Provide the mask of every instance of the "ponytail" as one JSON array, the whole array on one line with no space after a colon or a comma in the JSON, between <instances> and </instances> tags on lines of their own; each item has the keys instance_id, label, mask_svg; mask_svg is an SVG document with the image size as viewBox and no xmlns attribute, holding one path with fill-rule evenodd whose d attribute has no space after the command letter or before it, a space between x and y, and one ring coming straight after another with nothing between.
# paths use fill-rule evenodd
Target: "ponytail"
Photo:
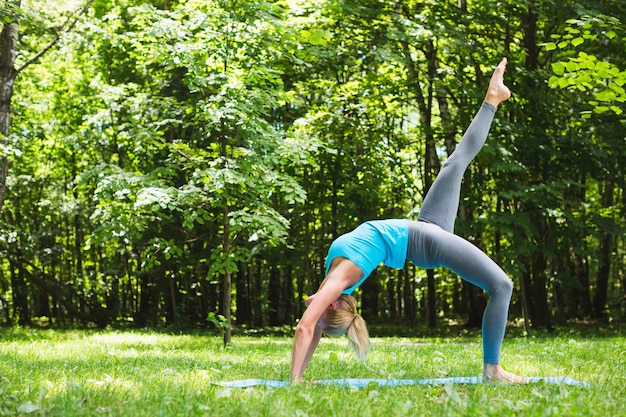
<instances>
[{"instance_id":1,"label":"ponytail","mask_svg":"<svg viewBox=\"0 0 626 417\"><path fill-rule=\"evenodd\" d=\"M329 309L329 313L326 320L327 328L324 332L330 336L338 336L347 333L350 347L354 350L359 360L363 361L366 359L370 346L369 334L365 320L356 312L356 299L349 295L342 294L338 300L338 304L336 309Z\"/></svg>"},{"instance_id":2,"label":"ponytail","mask_svg":"<svg viewBox=\"0 0 626 417\"><path fill-rule=\"evenodd\" d=\"M359 361L366 361L370 346L369 334L365 320L358 314L356 314L351 325L348 329L347 335L349 340L349 345L355 352Z\"/></svg>"}]
</instances>

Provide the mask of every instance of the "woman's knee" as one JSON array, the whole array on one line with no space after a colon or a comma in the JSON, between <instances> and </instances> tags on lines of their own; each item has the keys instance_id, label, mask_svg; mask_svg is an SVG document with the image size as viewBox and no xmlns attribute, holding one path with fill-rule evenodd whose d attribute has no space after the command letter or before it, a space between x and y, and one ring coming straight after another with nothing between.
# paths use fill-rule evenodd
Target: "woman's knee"
<instances>
[{"instance_id":1,"label":"woman's knee","mask_svg":"<svg viewBox=\"0 0 626 417\"><path fill-rule=\"evenodd\" d=\"M500 295L505 296L509 299L512 295L513 289L513 284L512 280L505 276L498 280L496 284L492 290L494 296L496 294Z\"/></svg>"}]
</instances>

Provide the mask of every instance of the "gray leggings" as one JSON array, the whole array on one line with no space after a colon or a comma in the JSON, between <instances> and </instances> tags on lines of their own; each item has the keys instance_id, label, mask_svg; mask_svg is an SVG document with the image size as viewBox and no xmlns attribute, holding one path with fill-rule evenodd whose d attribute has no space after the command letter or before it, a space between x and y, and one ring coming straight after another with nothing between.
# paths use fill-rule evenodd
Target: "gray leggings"
<instances>
[{"instance_id":1,"label":"gray leggings","mask_svg":"<svg viewBox=\"0 0 626 417\"><path fill-rule=\"evenodd\" d=\"M428 192L419 213L418 221L409 221L409 239L407 256L417 267L428 268L445 267L451 270L465 280L488 292L489 298L484 314L482 327L483 341L483 359L485 364L498 364L500 360L500 351L505 331L510 300L513 288L512 282L498 265L473 244L454 234L454 224L459 204L461 182L467 167L485 143L496 108L488 103L484 102L454 151L444 163L435 181Z\"/></svg>"}]
</instances>

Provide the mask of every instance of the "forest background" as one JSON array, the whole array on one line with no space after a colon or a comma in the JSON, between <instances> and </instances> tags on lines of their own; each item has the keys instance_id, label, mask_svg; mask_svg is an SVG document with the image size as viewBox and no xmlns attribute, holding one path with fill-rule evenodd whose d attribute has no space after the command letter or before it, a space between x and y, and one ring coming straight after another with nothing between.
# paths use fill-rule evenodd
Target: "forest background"
<instances>
[{"instance_id":1,"label":"forest background","mask_svg":"<svg viewBox=\"0 0 626 417\"><path fill-rule=\"evenodd\" d=\"M416 218L422 199L446 156L451 152L482 101L491 72L504 55L510 60L505 78L514 97L499 108L486 146L466 173L456 232L478 245L502 266L516 284L510 319L529 328L550 328L575 321L623 322L626 317L625 166L626 3L618 0L299 1L195 0L2 0L0 47L0 324L58 326L219 327L228 342L232 329L291 328L303 312L306 295L313 293L323 278L325 253L331 241L364 221L382 218ZM409 264L402 270L379 268L357 293L364 316L371 323L436 326L453 321L479 327L486 300L484 293L444 269L424 271Z\"/></svg>"}]
</instances>

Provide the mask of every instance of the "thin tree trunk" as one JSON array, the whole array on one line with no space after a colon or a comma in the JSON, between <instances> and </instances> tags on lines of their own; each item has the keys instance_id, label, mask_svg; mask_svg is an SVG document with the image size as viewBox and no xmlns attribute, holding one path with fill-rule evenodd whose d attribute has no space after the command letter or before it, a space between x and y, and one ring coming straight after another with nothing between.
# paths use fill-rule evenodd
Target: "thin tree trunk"
<instances>
[{"instance_id":1,"label":"thin tree trunk","mask_svg":"<svg viewBox=\"0 0 626 417\"><path fill-rule=\"evenodd\" d=\"M537 28L538 16L536 6L533 2L528 2L528 9L524 21L524 36L523 41L526 54L525 61L525 68L530 71L535 71L538 67L538 61L539 51L537 43Z\"/></svg>"},{"instance_id":2,"label":"thin tree trunk","mask_svg":"<svg viewBox=\"0 0 626 417\"><path fill-rule=\"evenodd\" d=\"M398 314L398 306L396 300L395 294L396 288L396 278L393 273L392 273L387 281L386 290L386 295L389 314L389 318L393 319L397 318Z\"/></svg>"},{"instance_id":3,"label":"thin tree trunk","mask_svg":"<svg viewBox=\"0 0 626 417\"><path fill-rule=\"evenodd\" d=\"M311 245L312 235L311 231L312 227L311 214L307 202L305 202L303 217L304 231L304 264L305 272L304 277L297 277L297 284L298 296L296 306L295 317L301 317L304 311L304 303L302 302L303 298L313 285L313 271L311 263L312 261L313 253ZM309 189L310 184L309 179L309 173L307 167L304 167L303 174L303 180L305 188Z\"/></svg>"},{"instance_id":4,"label":"thin tree trunk","mask_svg":"<svg viewBox=\"0 0 626 417\"><path fill-rule=\"evenodd\" d=\"M231 314L232 280L229 268L226 268L226 271L224 275L223 287L222 312L226 320L224 332L224 346L230 344L231 340ZM223 244L224 256L228 259L231 253L230 240L230 227L228 215L229 211L227 203L224 203L223 212Z\"/></svg>"},{"instance_id":5,"label":"thin tree trunk","mask_svg":"<svg viewBox=\"0 0 626 417\"><path fill-rule=\"evenodd\" d=\"M440 166L435 147L435 140L432 128L433 77L436 69L436 56L434 44L431 41L426 56L428 61L429 91L425 93L420 83L420 74L416 65L412 58L409 42L403 39L400 43L404 52L405 61L407 65L408 73L410 78L408 82L413 89L419 111L420 124L424 130L425 140L424 183L425 187L424 196L428 191ZM427 270L427 284L428 288L427 297L427 310L428 324L431 328L436 326L436 285L433 270Z\"/></svg>"},{"instance_id":6,"label":"thin tree trunk","mask_svg":"<svg viewBox=\"0 0 626 417\"><path fill-rule=\"evenodd\" d=\"M599 258L601 262L597 275L595 291L593 301L593 313L595 318L603 318L605 315L605 310L608 292L608 287L611 265L611 256L613 249L614 237L609 233L605 233L601 241ZM603 207L608 208L614 204L614 184L612 180L607 180L605 186L603 197Z\"/></svg>"},{"instance_id":7,"label":"thin tree trunk","mask_svg":"<svg viewBox=\"0 0 626 417\"><path fill-rule=\"evenodd\" d=\"M19 36L19 22L15 21L10 23L5 23L0 34L0 146L7 144L6 136L8 135L11 120L10 117L11 101L13 93L14 82L18 73L14 66L17 49L17 44ZM2 210L6 192L6 182L9 166L9 159L4 155L0 155L0 211ZM18 0L17 4L19 8L20 3Z\"/></svg>"},{"instance_id":8,"label":"thin tree trunk","mask_svg":"<svg viewBox=\"0 0 626 417\"><path fill-rule=\"evenodd\" d=\"M269 266L270 270L269 274L268 295L269 311L268 315L269 319L269 326L277 326L281 324L279 321L280 297L280 273L274 261L271 266Z\"/></svg>"},{"instance_id":9,"label":"thin tree trunk","mask_svg":"<svg viewBox=\"0 0 626 417\"><path fill-rule=\"evenodd\" d=\"M533 327L541 327L550 330L552 329L552 323L550 309L548 302L547 284L545 274L547 264L545 256L542 254L534 254L532 262L532 290L534 305L534 313Z\"/></svg>"},{"instance_id":10,"label":"thin tree trunk","mask_svg":"<svg viewBox=\"0 0 626 417\"><path fill-rule=\"evenodd\" d=\"M250 275L251 268L247 268L245 264L242 263L238 268L236 276L236 294L235 301L237 314L236 321L239 324L252 325L251 310L251 303L253 300L250 296L250 290L251 286Z\"/></svg>"},{"instance_id":11,"label":"thin tree trunk","mask_svg":"<svg viewBox=\"0 0 626 417\"><path fill-rule=\"evenodd\" d=\"M261 279L263 268L263 263L258 261L251 272L253 274L252 295L252 299L256 301L253 306L254 318L254 323L255 327L262 327L267 324L267 321L265 320L266 314L264 314L263 303L261 302L262 296L266 296L263 292L262 279Z\"/></svg>"},{"instance_id":12,"label":"thin tree trunk","mask_svg":"<svg viewBox=\"0 0 626 417\"><path fill-rule=\"evenodd\" d=\"M228 263L230 259L231 251L229 213L230 215L229 202L225 196L222 200L222 240L223 256L226 263L225 273L223 279L222 309L222 313L225 319L224 337L223 341L225 346L231 343L231 313L232 291L232 279L230 269ZM221 156L225 160L227 156L227 151L226 136L224 132L224 122L222 121Z\"/></svg>"},{"instance_id":13,"label":"thin tree trunk","mask_svg":"<svg viewBox=\"0 0 626 417\"><path fill-rule=\"evenodd\" d=\"M9 262L11 269L11 284L13 303L13 313L15 322L22 326L26 326L30 325L30 314L27 296L27 287L22 264L19 259L19 254L17 261L10 260Z\"/></svg>"}]
</instances>

